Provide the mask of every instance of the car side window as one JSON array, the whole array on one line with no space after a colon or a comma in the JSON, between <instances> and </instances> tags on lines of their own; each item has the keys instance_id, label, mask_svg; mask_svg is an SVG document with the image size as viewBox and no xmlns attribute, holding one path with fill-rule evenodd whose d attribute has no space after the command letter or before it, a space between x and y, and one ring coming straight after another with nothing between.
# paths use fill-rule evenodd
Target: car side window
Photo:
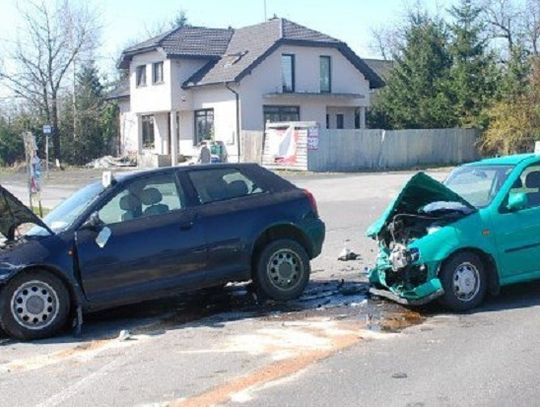
<instances>
[{"instance_id":1,"label":"car side window","mask_svg":"<svg viewBox=\"0 0 540 407\"><path fill-rule=\"evenodd\" d=\"M144 178L130 183L105 204L98 212L100 219L107 225L144 217L154 216L164 214L172 211L181 209L185 207L185 200L183 192L178 187L172 174L160 174L160 175Z\"/></svg>"},{"instance_id":2,"label":"car side window","mask_svg":"<svg viewBox=\"0 0 540 407\"><path fill-rule=\"evenodd\" d=\"M189 176L196 190L199 200L202 204L247 196L266 192L251 179L238 169L232 168L219 168L215 169L210 169L190 171Z\"/></svg>"},{"instance_id":3,"label":"car side window","mask_svg":"<svg viewBox=\"0 0 540 407\"><path fill-rule=\"evenodd\" d=\"M540 166L536 165L526 168L515 182L510 192L512 193L521 192L526 194L528 203L527 206L529 208L540 207Z\"/></svg>"}]
</instances>

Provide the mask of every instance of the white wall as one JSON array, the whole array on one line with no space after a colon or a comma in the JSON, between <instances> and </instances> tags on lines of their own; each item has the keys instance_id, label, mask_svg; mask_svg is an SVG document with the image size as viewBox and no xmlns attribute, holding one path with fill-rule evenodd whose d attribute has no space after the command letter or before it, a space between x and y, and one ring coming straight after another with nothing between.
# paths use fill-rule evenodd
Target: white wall
<instances>
[{"instance_id":1,"label":"white wall","mask_svg":"<svg viewBox=\"0 0 540 407\"><path fill-rule=\"evenodd\" d=\"M199 87L191 90L192 112L181 111L180 124L180 153L184 155L193 155L197 154L198 149L193 147L194 127L194 111L201 109L214 109L214 140L224 141L230 161L234 161L237 157L236 136L236 102L234 94L222 85L211 86Z\"/></svg>"},{"instance_id":2,"label":"white wall","mask_svg":"<svg viewBox=\"0 0 540 407\"><path fill-rule=\"evenodd\" d=\"M119 107L120 135L121 154L137 154L138 150L138 123L137 115L130 110L130 105L129 98L125 98L117 101Z\"/></svg>"},{"instance_id":3,"label":"white wall","mask_svg":"<svg viewBox=\"0 0 540 407\"><path fill-rule=\"evenodd\" d=\"M169 122L167 113L163 113L159 114L154 114L154 132L155 140L154 153L159 154L169 154L168 145Z\"/></svg>"},{"instance_id":4,"label":"white wall","mask_svg":"<svg viewBox=\"0 0 540 407\"><path fill-rule=\"evenodd\" d=\"M196 72L204 66L208 61L204 59L192 59L180 58L176 59L170 60L171 68L171 79L172 105L175 109L184 111L193 109L192 91L182 89L182 84Z\"/></svg>"},{"instance_id":5,"label":"white wall","mask_svg":"<svg viewBox=\"0 0 540 407\"><path fill-rule=\"evenodd\" d=\"M329 129L337 129L337 114L343 114L344 118L344 129L354 129L355 125L355 107L335 107L329 106L326 112L329 116ZM321 127L325 127L325 123L321 123Z\"/></svg>"},{"instance_id":6,"label":"white wall","mask_svg":"<svg viewBox=\"0 0 540 407\"><path fill-rule=\"evenodd\" d=\"M328 48L293 46L284 45L280 47L254 69L252 73L243 79L240 86L241 100L242 130L263 130L263 105L296 105L300 107L300 119L304 121L315 121L325 128L327 107L350 107L369 106L370 98L369 83L361 73L336 49ZM264 97L265 94L282 93L281 68L281 54L295 54L295 93L305 92L314 93L320 93L320 56L326 55L331 57L332 75L332 94L326 95L307 95L303 96L283 94L276 97ZM346 121L350 128L354 127L354 116L347 113ZM363 95L359 98L341 97L335 93Z\"/></svg>"},{"instance_id":7,"label":"white wall","mask_svg":"<svg viewBox=\"0 0 540 407\"><path fill-rule=\"evenodd\" d=\"M171 61L165 58L164 54L158 51L155 51L133 56L130 66L130 99L132 112L139 113L147 113L163 111L170 111L172 106L171 87ZM163 60L163 70L164 82L160 84L152 84L152 64ZM141 65L146 65L146 86L136 87L136 67Z\"/></svg>"}]
</instances>

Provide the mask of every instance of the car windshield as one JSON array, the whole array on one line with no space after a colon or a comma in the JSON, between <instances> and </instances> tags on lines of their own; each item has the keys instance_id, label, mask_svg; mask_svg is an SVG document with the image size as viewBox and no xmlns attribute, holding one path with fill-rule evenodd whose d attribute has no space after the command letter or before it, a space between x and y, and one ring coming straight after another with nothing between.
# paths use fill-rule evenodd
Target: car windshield
<instances>
[{"instance_id":1,"label":"car windshield","mask_svg":"<svg viewBox=\"0 0 540 407\"><path fill-rule=\"evenodd\" d=\"M57 233L67 230L89 205L94 202L97 197L104 188L101 183L97 182L86 186L75 193L56 207L48 214L43 219L44 223L52 230ZM30 236L34 236L47 234L46 230L39 226L35 226L25 235Z\"/></svg>"},{"instance_id":2,"label":"car windshield","mask_svg":"<svg viewBox=\"0 0 540 407\"><path fill-rule=\"evenodd\" d=\"M477 208L482 208L489 205L514 167L507 165L488 165L482 166L480 165L476 166L465 166L459 167L452 171L444 183L449 188L458 194Z\"/></svg>"}]
</instances>

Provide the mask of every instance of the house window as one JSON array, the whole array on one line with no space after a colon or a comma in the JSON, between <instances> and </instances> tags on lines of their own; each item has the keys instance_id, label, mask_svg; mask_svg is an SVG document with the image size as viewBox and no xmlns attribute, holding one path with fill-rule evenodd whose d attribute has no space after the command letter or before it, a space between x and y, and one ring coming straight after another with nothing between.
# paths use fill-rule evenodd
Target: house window
<instances>
[{"instance_id":1,"label":"house window","mask_svg":"<svg viewBox=\"0 0 540 407\"><path fill-rule=\"evenodd\" d=\"M328 114L326 114L326 129L329 129L330 127L330 115Z\"/></svg>"},{"instance_id":2,"label":"house window","mask_svg":"<svg viewBox=\"0 0 540 407\"><path fill-rule=\"evenodd\" d=\"M295 56L291 54L282 54L282 92L295 92Z\"/></svg>"},{"instance_id":3,"label":"house window","mask_svg":"<svg viewBox=\"0 0 540 407\"><path fill-rule=\"evenodd\" d=\"M331 56L320 56L320 93L331 93Z\"/></svg>"},{"instance_id":4,"label":"house window","mask_svg":"<svg viewBox=\"0 0 540 407\"><path fill-rule=\"evenodd\" d=\"M195 132L194 145L198 145L202 140L209 140L213 139L214 133L214 109L202 109L195 111Z\"/></svg>"},{"instance_id":5,"label":"house window","mask_svg":"<svg viewBox=\"0 0 540 407\"><path fill-rule=\"evenodd\" d=\"M162 83L164 82L163 75L163 62L156 62L158 63L153 63L153 74L152 76L153 84L157 84Z\"/></svg>"},{"instance_id":6,"label":"house window","mask_svg":"<svg viewBox=\"0 0 540 407\"><path fill-rule=\"evenodd\" d=\"M299 106L276 106L264 105L263 108L264 123L270 122L273 123L277 122L300 121L300 110Z\"/></svg>"},{"instance_id":7,"label":"house window","mask_svg":"<svg viewBox=\"0 0 540 407\"><path fill-rule=\"evenodd\" d=\"M155 145L154 122L154 117L151 115L146 115L141 117L142 127L142 145L143 149L154 149Z\"/></svg>"},{"instance_id":8,"label":"house window","mask_svg":"<svg viewBox=\"0 0 540 407\"><path fill-rule=\"evenodd\" d=\"M337 114L336 117L336 128L339 129L344 129L344 115L342 114Z\"/></svg>"},{"instance_id":9,"label":"house window","mask_svg":"<svg viewBox=\"0 0 540 407\"><path fill-rule=\"evenodd\" d=\"M136 86L139 87L146 86L146 65L141 65L136 67Z\"/></svg>"}]
</instances>

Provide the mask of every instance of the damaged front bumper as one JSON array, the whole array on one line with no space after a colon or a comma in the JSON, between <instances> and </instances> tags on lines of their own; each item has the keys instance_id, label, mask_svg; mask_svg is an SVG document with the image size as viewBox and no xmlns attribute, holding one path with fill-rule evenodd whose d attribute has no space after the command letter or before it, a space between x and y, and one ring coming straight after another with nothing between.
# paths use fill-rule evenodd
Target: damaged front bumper
<instances>
[{"instance_id":1,"label":"damaged front bumper","mask_svg":"<svg viewBox=\"0 0 540 407\"><path fill-rule=\"evenodd\" d=\"M439 279L435 278L429 282L415 288L414 293L403 293L397 294L389 289L380 289L373 287L369 289L370 294L385 298L403 305L418 306L426 304L443 295L444 295L444 290L442 287Z\"/></svg>"},{"instance_id":2,"label":"damaged front bumper","mask_svg":"<svg viewBox=\"0 0 540 407\"><path fill-rule=\"evenodd\" d=\"M398 271L393 270L388 252L381 248L375 267L369 272L369 280L372 285L370 292L371 294L386 298L401 304L415 306L426 304L443 295L444 291L441 281L437 276L439 267L438 263L432 263L410 264L406 267Z\"/></svg>"}]
</instances>

